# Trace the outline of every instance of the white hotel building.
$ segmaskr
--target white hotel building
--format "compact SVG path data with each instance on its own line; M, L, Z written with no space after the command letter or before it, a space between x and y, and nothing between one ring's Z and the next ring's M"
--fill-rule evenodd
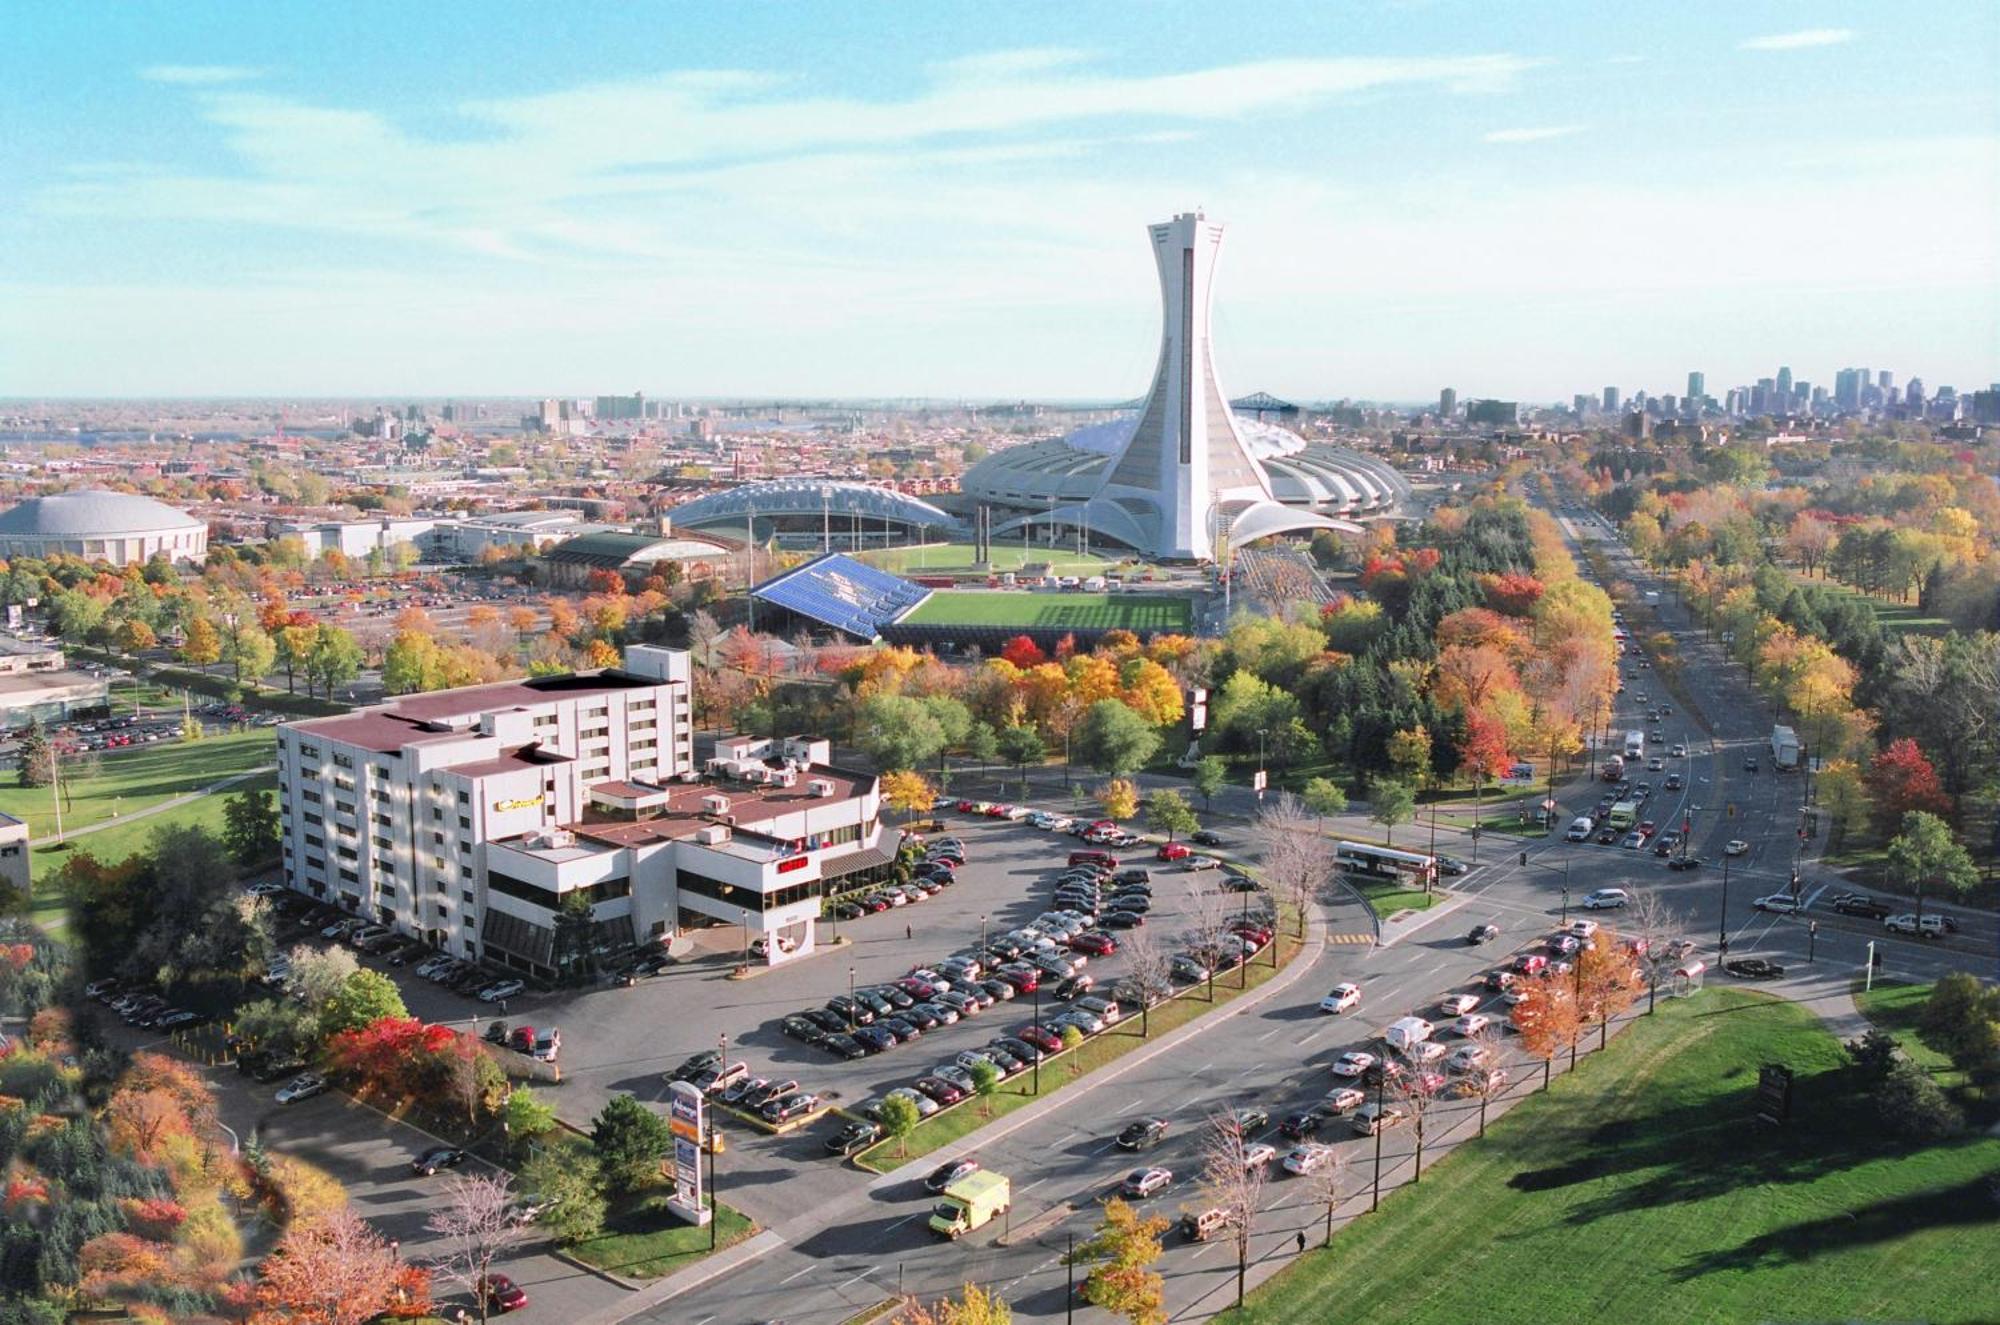
M688 654L678 650L631 645L617 668L414 695L347 715L289 723L277 730L286 881L290 887L452 953L548 979L558 972L556 908L579 894L592 906L589 945L600 953L662 943L692 928L724 923L797 940L796 958L812 951L821 895L886 868L895 845L884 837L876 776L829 767L826 741L727 737L700 769L694 757Z

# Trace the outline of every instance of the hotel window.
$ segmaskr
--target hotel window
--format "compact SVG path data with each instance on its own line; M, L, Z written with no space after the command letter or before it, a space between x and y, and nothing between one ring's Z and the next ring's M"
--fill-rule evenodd
M322 826L324 822L322 816L308 812L302 815L302 819L306 824L314 826Z
M332 757L332 761L335 766L346 769L352 769L354 765L352 760L349 756L339 753L335 753Z
M458 817L458 823L460 830L469 831L472 826L470 817L465 816Z
M468 805L470 799L469 792L461 790L457 794L457 800L460 805Z
M305 844L310 848L324 848L324 841L322 837L312 834L305 834L304 837Z
M319 803L323 800L321 794L317 791L310 789L306 789L303 794L303 800L309 803Z
M304 744L300 744L297 748L300 759L318 760L321 752L317 746Z
M351 816L356 815L356 808L355 803L336 801L335 806L336 811L343 814Z

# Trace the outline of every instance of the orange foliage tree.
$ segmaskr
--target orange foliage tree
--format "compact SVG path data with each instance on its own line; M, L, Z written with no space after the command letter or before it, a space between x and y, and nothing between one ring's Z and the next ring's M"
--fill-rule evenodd
M403 1266L383 1239L346 1204L319 1217L293 1224L261 1266L250 1325L362 1325L398 1303L398 1289L404 1282Z
M1553 1059L1567 1050L1572 1052L1583 1029L1571 977L1557 976L1536 981L1531 990L1531 996L1514 1007L1510 1019L1521 1038L1526 1051L1544 1062L1544 1091L1549 1087Z

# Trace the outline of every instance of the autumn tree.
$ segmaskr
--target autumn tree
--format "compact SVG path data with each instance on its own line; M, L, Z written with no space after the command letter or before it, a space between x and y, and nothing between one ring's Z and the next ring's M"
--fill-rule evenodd
M1345 812L1348 806L1348 798L1340 786L1331 779L1324 777L1313 777L1307 781L1302 790L1302 799L1305 807L1316 816L1322 829L1326 817Z
M204 671L222 657L222 642L216 627L205 617L197 616L190 621L185 629L183 642L178 651L181 661L200 667Z
M1849 833L1867 821L1869 813L1868 795L1862 771L1852 759L1836 759L1824 765L1816 779L1815 792L1819 807L1829 820L1829 849L1839 851Z
M1012 1317L1009 1307L996 1291L985 1289L976 1284L966 1283L959 1298L944 1297L929 1305L911 1299L895 1318L905 1325L1011 1325Z
M1401 781L1414 785L1424 780L1430 773L1432 754L1432 739L1428 730L1421 724L1392 732L1388 739L1386 752L1390 767Z
M259 1267L250 1325L364 1325L390 1306L399 1277L399 1261L387 1242L345 1203L311 1219L295 1219Z
M1125 778L1112 778L1097 790L1096 798L1105 816L1115 821L1130 819L1137 813L1140 796L1136 784Z
M479 1320L486 1322L490 1296L490 1278L494 1261L524 1239L525 1228L510 1217L511 1186L507 1176L464 1173L448 1176L426 1223L426 1229L437 1236L430 1267L449 1281L457 1283L474 1297Z
M1039 665L1047 660L1043 651L1030 636L1020 635L1007 640L998 655L1015 666L1024 670Z
M409 1014L397 985L384 974L361 968L347 976L320 1009L319 1017L322 1035L330 1038L344 1031L361 1029L379 1020L408 1018Z
M1167 1318L1162 1277L1153 1267L1162 1256L1161 1236L1169 1226L1166 1219L1158 1217L1143 1218L1121 1197L1113 1197L1105 1204L1103 1218L1096 1233L1070 1255L1070 1263L1091 1266L1083 1291L1086 1300L1136 1325L1163 1325Z
M928 812L936 803L937 793L931 782L921 774L907 769L898 769L884 774L881 780L881 794L883 803L891 809L903 812L907 822L918 814Z
M1632 1005L1643 977L1631 950L1610 927L1600 927L1574 954L1573 987L1581 1018L1597 1023L1600 1033L1600 1050L1608 1040L1608 1022Z
M1866 780L1878 832L1885 835L1897 829L1913 811L1941 817L1951 814L1951 804L1931 763L1915 740L1905 737L1893 741L1871 760Z
M1528 1053L1544 1062L1544 1091L1550 1086L1553 1059L1566 1051L1573 1052L1583 1028L1570 980L1551 978L1538 981L1530 988L1530 997L1515 1005L1510 1015L1510 1022L1520 1034L1522 1045Z

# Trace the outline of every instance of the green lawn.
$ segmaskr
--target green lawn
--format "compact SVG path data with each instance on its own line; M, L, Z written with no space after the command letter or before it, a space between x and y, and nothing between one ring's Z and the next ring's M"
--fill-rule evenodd
M1357 885L1357 889L1375 909L1383 920L1400 910L1426 910L1444 900L1443 894L1436 892L1427 893L1420 889L1402 889L1380 884Z
M2000 1225L1987 1184L2000 1174L2000 1138L1976 1134L1950 1143L1911 1147L1886 1135L1854 1091L1840 1044L1805 1009L1742 991L1716 989L1692 999L1666 1002L1547 1093L1526 1100L1491 1128L1486 1141L1467 1141L1411 1187L1386 1198L1380 1215L1362 1217L1253 1294L1240 1323L1388 1320L1409 1323L1604 1321L1665 1323L1856 1319L1972 1322L2000 1320ZM1755 1122L1752 1098L1759 1064L1783 1062L1795 1070L1794 1118L1782 1131Z
M213 735L192 744L176 741L96 755L100 771L96 777L70 782L61 820L66 833L139 810L261 765L275 763L275 737L270 729L253 729L247 732ZM0 786L0 812L27 821L34 840L41 841L55 834L55 800L50 787Z
M1876 1027L1893 1036L1911 1060L1931 1073L1944 1088L1953 1089L1966 1083L1966 1075L1954 1067L1947 1055L1929 1046L1918 1035L1918 1018L1932 991L1931 984L1907 984L1877 980L1873 991L1864 990L1858 982L1853 995L1858 1008Z
M967 591L943 590L935 592L898 624L915 625L977 625L1053 629L1185 631L1191 618L1188 599L1151 593L1062 593L1035 591Z
M677 1271L709 1254L711 1229L687 1224L667 1210L668 1193L652 1193L613 1211L602 1234L569 1247L569 1253L589 1265L632 1279L656 1278ZM741 1213L722 1203L714 1215L716 1250L727 1248L755 1231L755 1223Z
M901 574L921 574L927 571L943 573L969 571L974 567L974 549L971 543L950 543L901 548L878 549L851 554L858 560ZM1118 564L1118 559L1057 549L996 546L992 549L988 569L996 571L1017 571L1025 564L1049 564L1053 573L1081 575L1100 573L1106 567Z
M1237 988L1237 972L1219 973L1214 982L1215 1002L1208 1002L1204 985L1151 1010L1147 1040L1139 1037L1140 1017L1129 1016L1115 1027L1085 1041L1077 1050L1041 1064L1040 1081L1044 1096L1120 1058L1157 1037L1199 1017L1268 981L1275 973L1266 950L1249 968L1246 990ZM975 1099L920 1123L903 1143L886 1141L857 1157L863 1167L885 1173L919 1159L974 1132L993 1120L1039 1099L1031 1090L1035 1075L1031 1070L1001 1084L988 1100L990 1118ZM1280 971L1300 949L1289 929L1278 939ZM1044 1014L1052 1017L1063 1005L1045 999ZM1017 999L1015 1011L1023 1010Z

